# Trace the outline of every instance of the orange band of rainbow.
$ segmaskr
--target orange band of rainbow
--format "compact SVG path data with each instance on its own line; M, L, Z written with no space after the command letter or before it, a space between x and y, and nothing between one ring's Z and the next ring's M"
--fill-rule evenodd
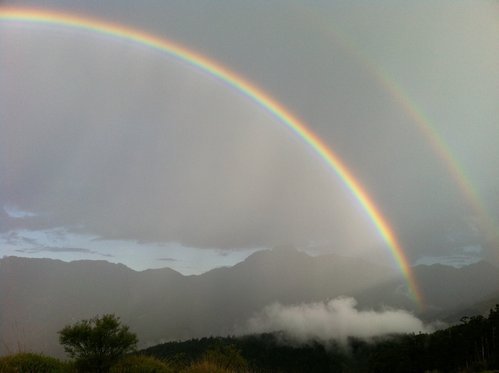
M198 68L212 76L227 83L264 108L281 123L288 127L316 152L337 175L357 200L372 221L381 236L388 246L394 259L398 265L408 284L410 292L414 300L422 307L423 299L416 282L410 266L402 248L395 234L377 206L351 172L335 153L313 132L302 122L293 115L282 105L262 90L235 73L215 62L193 51L172 42L132 28L88 18L84 18L64 13L17 8L0 8L0 21L56 25L103 34L134 42L165 53Z

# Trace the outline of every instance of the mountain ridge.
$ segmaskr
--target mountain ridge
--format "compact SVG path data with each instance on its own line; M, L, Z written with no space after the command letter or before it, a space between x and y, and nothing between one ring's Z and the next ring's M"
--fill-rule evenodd
M0 333L2 337L0 353L4 354L19 342L32 350L58 356L62 356L62 350L58 344L57 333L63 326L81 319L88 319L98 314L115 313L138 334L142 347L164 341L230 334L257 312L271 303L292 304L322 301L340 296L352 296L359 300L359 308L374 308L387 306L407 309L418 314L414 301L407 297L407 285L404 278L394 270L359 259L330 255L314 257L302 252L265 250L253 254L245 260L231 267L223 267L195 276L186 276L168 267L142 271L135 271L122 264L111 263L104 260L65 262L60 260L11 257L0 259L0 309ZM458 294L467 282L476 282L462 300L470 304L487 296L485 290L499 291L499 270L485 263L468 269L443 270L437 266L416 266L414 271L424 293L429 293L428 303L433 307L427 316L442 315L457 304L446 299L440 299L441 293ZM433 286L434 279L443 290L430 292ZM485 279L488 283L479 282L480 278ZM485 289L482 294L475 289Z

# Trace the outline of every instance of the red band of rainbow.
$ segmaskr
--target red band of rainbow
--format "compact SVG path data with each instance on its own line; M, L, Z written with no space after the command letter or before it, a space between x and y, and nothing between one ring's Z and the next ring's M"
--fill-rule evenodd
M421 308L423 306L423 298L403 249L392 229L373 200L352 173L336 154L309 128L281 104L261 89L257 87L239 75L200 54L172 42L132 28L84 17L80 17L65 13L17 8L0 8L0 21L45 24L61 26L103 34L130 41L165 53L198 68L212 76L225 82L265 109L281 123L291 130L313 149L336 174L360 204L389 248L394 259L398 265L407 282L411 295Z

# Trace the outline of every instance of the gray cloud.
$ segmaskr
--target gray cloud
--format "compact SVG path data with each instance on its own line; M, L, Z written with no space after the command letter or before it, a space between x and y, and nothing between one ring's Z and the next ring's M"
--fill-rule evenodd
M16 231L9 231L9 232L2 235L1 237L7 244L14 245L34 245L38 244L37 240L32 238L22 236Z
M76 253L93 254L98 255L104 257L114 257L113 255L109 254L100 253L100 252L88 249L82 248L51 247L47 246L43 246L39 247L31 248L16 249L15 251L22 253L29 254L37 254L46 252L49 253Z
M160 261L172 262L176 262L179 260L174 258L164 257L166 258L158 258L155 260Z
M0 205L13 204L23 211L35 211L38 216L17 222L0 215L0 229L40 229L68 225L103 238L132 239L140 242L177 241L187 246L221 248L267 247L289 242L301 247L317 241L351 252L380 246L378 235L354 199L334 175L304 145L258 107L220 83L163 55L91 35L54 32L48 28L38 33L2 26L0 45L0 77L0 159L1 187ZM498 248L467 224L473 213L447 170L411 116L372 74L369 67L378 63L392 80L399 84L451 148L493 215L498 218L497 193L499 158L494 142L499 136L495 69L499 58L495 44L497 7L482 2L455 8L453 2L352 7L333 2L315 7L298 4L255 2L249 5L214 2L200 10L198 2L116 2L50 0L42 5L100 16L168 37L222 62L261 86L306 121L347 164L377 202L411 257L464 245L481 243L496 253ZM41 5L36 0L8 2L16 4ZM449 239L449 231L460 231L459 240ZM358 49L364 52L366 61L354 52ZM330 28L333 23L341 32Z
M4 210L10 218L21 219L35 216L37 215L33 213L32 212L19 210L16 206L10 206L6 205L8 206L4 206Z
M326 343L332 340L344 342L350 337L355 337L364 339L391 334L399 333L428 332L431 328L423 324L423 322L410 313L404 310L389 309L380 311L368 310L370 311L358 310L354 298L337 298L329 301L288 306L277 303L268 306L248 321L245 331L247 333L257 333L279 331L285 332L291 338L299 342L314 340Z
M285 242L307 243L311 240L334 240L339 247L360 246L364 240L373 240L372 231L359 210L355 209L344 187L280 124L255 105L203 75L195 74L185 66L148 56L133 57L102 41L88 40L70 35L45 44L32 35L11 31L10 36L26 46L12 75L25 78L14 81L6 77L6 85L19 87L17 94L9 94L3 110L8 116L18 99L29 103L20 115L8 119L17 126L4 128L3 144L18 143L15 151L9 151L13 163L1 170L7 173L4 198L10 198L24 210L37 212L36 219L23 221L26 228L34 229L35 224L78 227L84 231L110 239L130 239L142 241L177 241L188 246L220 248L226 249L271 246ZM354 230L366 232L366 236L349 234ZM32 86L45 88L42 97ZM140 79L122 79L123 76L140 76ZM34 55L44 56L32 65ZM85 60L85 75L81 70L81 60ZM29 71L22 70L25 63L31 66ZM106 68L109 64L117 66L111 70ZM129 59L125 65L117 62Z

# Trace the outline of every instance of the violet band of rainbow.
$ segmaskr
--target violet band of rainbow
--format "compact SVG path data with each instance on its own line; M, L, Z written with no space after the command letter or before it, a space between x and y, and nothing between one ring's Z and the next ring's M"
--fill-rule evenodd
M319 156L342 181L361 206L390 250L392 256L406 280L412 298L418 303L419 307L424 307L423 297L419 289L410 265L402 247L393 230L378 207L362 185L339 157L308 127L281 104L265 92L239 75L208 58L185 47L170 41L162 37L158 37L127 26L110 23L92 18L51 11L36 10L25 8L0 7L0 21L26 23L45 24L89 31L95 33L102 34L133 42L165 53L189 64L230 85L267 111L282 124L292 131Z

